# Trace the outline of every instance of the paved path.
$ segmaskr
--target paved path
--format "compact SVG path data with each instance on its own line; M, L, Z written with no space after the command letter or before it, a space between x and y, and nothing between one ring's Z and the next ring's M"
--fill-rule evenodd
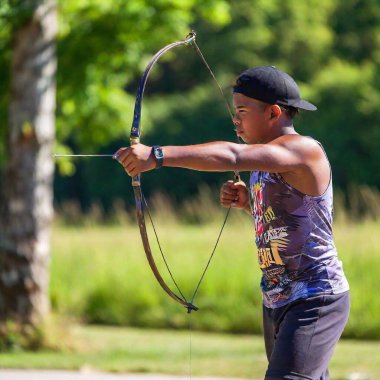
M180 376L152 374L117 374L89 371L84 371L78 372L72 371L50 370L34 370L0 369L0 380L188 380L190 376ZM204 377L196 377L192 376L192 380L242 380L244 379L230 378Z

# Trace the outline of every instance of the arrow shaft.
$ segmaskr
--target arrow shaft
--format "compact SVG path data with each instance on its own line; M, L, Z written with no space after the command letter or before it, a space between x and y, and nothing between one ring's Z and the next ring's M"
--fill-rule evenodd
M65 157L113 157L113 154L54 154L55 159L56 158Z

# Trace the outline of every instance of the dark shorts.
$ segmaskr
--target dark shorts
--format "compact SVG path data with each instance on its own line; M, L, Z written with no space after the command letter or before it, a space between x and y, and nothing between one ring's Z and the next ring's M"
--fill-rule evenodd
M328 364L332 357L334 348L340 337L348 319L350 304L349 292L336 295L322 295L295 301L285 306L275 309L263 307L264 336L266 351L269 363L265 378L269 380L280 379L329 379Z

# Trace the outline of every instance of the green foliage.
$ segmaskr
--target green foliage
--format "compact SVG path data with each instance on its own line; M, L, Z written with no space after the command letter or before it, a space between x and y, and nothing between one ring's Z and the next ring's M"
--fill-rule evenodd
M336 9L331 20L335 33L335 37L334 50L340 58L354 62L362 63L369 61L379 63L380 26L380 8L377 0L348 0L341 3Z
M380 188L380 173L378 169L380 129L376 127L380 116L380 3L376 0L310 0L306 2L266 0L136 0L130 1L58 0L59 20L57 89L57 151L82 153L113 152L120 146L127 145L138 79L155 52L166 44L184 38L192 27L197 31L197 41L207 60L227 93L237 74L248 67L264 64L271 64L287 71L297 79L304 97L316 103L319 109L316 113L304 113L295 123L299 132L314 136L324 144L333 168L335 185L344 190L353 185L363 183ZM235 140L232 126L222 100L207 70L191 48L180 47L164 55L152 71L147 85L142 114L143 143L184 144L213 140ZM83 209L97 200L107 210L115 199L123 197L127 191L122 171L111 169L106 160L78 161L61 160L57 162L62 174L74 176L70 179L57 176L56 187L59 201L73 197L80 200ZM0 139L5 139L9 88L9 70L11 55L12 28L25 20L29 2L9 1L0 4L0 70L4 74L0 86ZM181 202L195 192L202 181L216 187L229 176L169 169L144 175L144 188L149 192L164 190L177 201ZM5 150L0 146L0 158L5 156ZM107 187L102 174L107 173Z
M349 184L358 183L365 183L377 187L380 183L380 174L377 169L380 156L379 144L380 132L376 122L380 116L380 108L379 75L375 65L369 61L358 66L351 63L336 59L332 59L323 72L316 76L311 85L311 93L315 95L320 109L320 119L309 117L306 121L305 133L310 133L323 142L333 165L335 181L342 187L347 189Z
M183 39L189 31L189 26L197 16L209 19L216 25L222 25L229 20L228 5L221 0L202 1L198 0L176 1L172 0L150 1L106 2L85 0L87 1L61 1L60 6L60 38L58 46L58 135L60 140L68 142L76 148L85 151L95 151L106 142L116 138L126 139L133 111L134 95L123 91L141 72L154 51L173 40ZM173 59L173 54L167 54L163 60Z

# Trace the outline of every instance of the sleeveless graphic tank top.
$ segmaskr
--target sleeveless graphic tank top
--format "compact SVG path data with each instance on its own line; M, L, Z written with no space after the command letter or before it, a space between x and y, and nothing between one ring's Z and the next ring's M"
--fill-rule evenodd
M255 171L251 173L250 182L251 205L256 231L256 243L258 250L258 259L262 274L261 286L264 305L270 308L278 308L298 299L323 294L336 294L344 292L349 289L348 283L344 274L341 261L338 260L336 248L333 241L332 227L333 211L333 198L331 178L325 193L320 196L307 196L291 186L277 173Z

